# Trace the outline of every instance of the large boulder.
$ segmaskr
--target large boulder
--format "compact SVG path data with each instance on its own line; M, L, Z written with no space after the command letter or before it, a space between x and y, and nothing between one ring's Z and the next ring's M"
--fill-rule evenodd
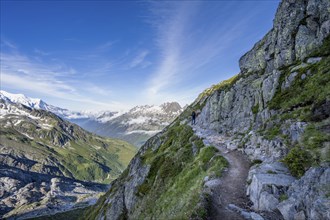
M281 213L285 220L298 219L308 219L319 220L330 219L330 201L329 197L330 191L329 185L330 181L330 168L318 167L320 168L310 168L305 174L302 178L294 182L289 188L287 193L288 199L278 204L277 208Z
M274 211L279 203L281 199L286 193L289 187L295 179L295 178L290 175L288 170L283 164L279 162L273 163L265 163L255 166L250 170L248 178L248 182L251 182L247 189L247 194L250 198L253 203L253 208L258 211Z

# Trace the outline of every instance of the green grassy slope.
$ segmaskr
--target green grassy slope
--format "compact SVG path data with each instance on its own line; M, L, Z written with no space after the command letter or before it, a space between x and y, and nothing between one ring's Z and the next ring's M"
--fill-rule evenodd
M150 166L150 170L145 180L136 190L138 201L136 206L132 213L124 213L122 217L132 219L187 219L197 217L205 217L207 213L205 202L208 198L203 197L203 185L204 179L207 175L210 179L221 176L221 172L227 165L227 161L220 155L215 147L211 146L205 146L200 138L194 135L192 129L187 125L181 125L177 122L167 129L161 136L161 144L159 148L154 151L150 148L143 152L136 155L142 159L143 164ZM86 212L86 219L94 219L100 213L104 213L108 209L109 205L105 204L105 199L122 186L122 183L130 179L128 172L124 172L119 179L115 181L110 191L99 199L98 203Z
M80 180L104 183L108 183L115 179L125 169L129 162L136 152L136 148L132 145L124 141L97 136L82 129L76 125L63 120L56 115L43 111L20 108L32 116L23 116L14 114L6 115L0 119L0 147L4 157L9 155L17 161L27 159L31 162L25 165L28 170L36 172L58 175L62 175Z

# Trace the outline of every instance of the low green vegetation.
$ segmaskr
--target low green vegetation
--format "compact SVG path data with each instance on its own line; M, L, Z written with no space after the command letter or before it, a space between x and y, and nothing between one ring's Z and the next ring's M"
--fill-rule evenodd
M304 106L306 107L302 107L295 109L291 110L293 111L283 113L280 115L279 116L280 121L283 122L286 120L291 119L295 119L299 121L310 121L311 119L311 107L309 106Z
M259 111L259 103L257 104L251 108L251 110L255 116Z
M108 183L117 178L126 167L136 151L135 147L123 141L106 138L96 138L92 137L85 142L77 141L72 141L70 150L63 148L56 148L55 150L59 155L61 164L71 173L78 179Z
M298 177L302 177L305 172L312 164L312 160L311 155L307 150L301 147L296 146L294 147L293 147L287 155L283 160L283 161L288 167L292 175Z
M251 166L258 164L261 164L263 161L259 159L256 159L251 162Z
M330 54L330 35L328 36L327 36L323 43L322 47L317 48L310 56L312 57L316 57L329 56Z
M267 173L270 174L276 174L278 173L272 170L268 170Z
M204 176L215 177L220 177L222 169L228 165L224 158L217 154L217 149L212 146L207 146L201 145L201 140L194 136L191 128L185 125L181 125L177 124L169 129L167 133L164 142L156 152L147 152L143 156L143 160L151 166L150 171L147 178L143 184L138 187L138 194L141 198L140 207L136 212L137 219L154 218L164 219L170 217L176 219L189 219L193 214L204 216L208 212L198 205L200 202L200 196L202 192L202 187ZM198 148L195 157L193 154L192 147L193 145Z
M281 133L280 126L276 125L271 128L266 130L265 129L264 136L265 138L269 140L273 140L274 138L279 136Z
M273 98L269 103L269 107L273 109L280 109L286 111L291 111L299 107L309 106L314 105L321 103L325 100L330 97L330 58L329 54L330 36L325 41L324 45L317 52L319 56L323 56L322 60L318 63L305 66L299 69L295 70L298 74L290 87L285 89L281 89L281 87L279 87ZM291 74L292 70L292 66L290 66L282 69L282 74L280 80L280 84ZM306 78L302 77L304 74Z
M329 119L323 121L319 122L310 122L308 126L305 129L301 139L289 152L283 161L289 168L292 174L297 177L301 177L309 167L314 166L318 166L324 162L330 162L330 151L329 147L330 143L329 124Z
M264 132L266 138L271 139L282 136L280 126L287 120L291 120L307 122L308 124L299 143L294 143L288 154L283 160L289 168L292 174L298 177L302 176L308 168L314 165L320 165L321 163L330 161L330 149L329 120L327 115L329 112L327 105L330 97L330 58L329 54L330 48L330 36L325 41L322 47L315 51L311 56L323 57L320 62L313 64L304 64L301 62L281 69L283 70L280 79L280 86L292 72L298 72L290 87L283 89L279 86L273 98L269 103L270 109L276 109L283 114L276 116L278 124L271 129Z
M21 120L19 126L5 126L11 119L4 118L0 120L0 133L1 145L6 149L11 149L11 156L19 160L23 155L30 160L31 165L27 164L30 171L55 175L62 175L84 181L89 181L103 183L109 183L120 175L136 152L136 148L132 145L126 142L120 140L100 137L92 134L71 123L64 121L56 116L47 112L37 111L37 113L43 114L42 121L47 121L47 125L53 125L46 128L42 128L38 125L39 121L34 121L30 119Z
M283 160L283 162L287 165L290 170L291 174L297 177L301 177L305 172L307 170L312 166L318 166L324 162L330 162L330 151L329 147L330 139L330 134L323 131L315 125L319 125L319 123L315 124L316 123L310 123L306 128L302 136L301 140L292 147L289 152ZM323 124L329 124L328 122Z
M279 198L279 201L282 202L288 199L289 198L287 194L281 194Z
M323 126L327 126L327 123L315 123L307 126L303 135L303 140L301 141L305 144L304 145L306 148L311 150L320 148L325 142L330 142L330 134L323 131L322 130Z
M203 183L206 176L210 179L221 176L223 169L228 165L226 160L220 155L215 147L211 146L205 146L200 138L194 135L193 131L189 126L176 122L163 133L161 138L162 142L157 150L147 149L143 154L139 155L144 165L150 166L149 172L143 183L137 187L135 194L138 199L136 207L128 213L124 213L123 219L127 218L134 219L203 219L207 216L208 212L207 208L208 196L203 193ZM99 212L106 212L109 205L104 204L106 198L121 187L121 182L128 181L127 170L115 181L110 191L104 196L99 201L90 211L87 216L87 219L94 219Z
M214 93L216 91L224 90L228 90L230 88L240 79L240 75L237 74L230 78L226 80L224 80L217 84L211 86L210 88L206 89L200 94L199 95L197 99L200 100L204 97L207 97Z

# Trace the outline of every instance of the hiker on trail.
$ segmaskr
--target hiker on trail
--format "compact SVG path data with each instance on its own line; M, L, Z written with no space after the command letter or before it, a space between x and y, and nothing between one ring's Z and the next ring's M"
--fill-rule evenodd
M196 120L196 113L197 112L193 111L191 117L192 115L192 125L195 125L196 123L195 118Z

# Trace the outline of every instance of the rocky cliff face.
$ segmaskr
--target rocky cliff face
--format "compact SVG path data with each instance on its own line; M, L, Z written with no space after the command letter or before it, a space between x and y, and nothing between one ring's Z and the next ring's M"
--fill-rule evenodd
M192 110L198 110L197 126L206 129L211 129L226 137L224 144L228 150L239 151L248 156L252 163L247 180L247 194L252 204L251 208L260 213L266 212L279 214L275 219L330 219L329 187L330 179L329 173L330 151L329 119L330 75L330 2L326 0L310 0L306 1L290 0L283 0L280 4L275 17L273 29L247 53L240 60L241 72L236 76L204 91L188 109L181 114L175 123L153 138L143 146L126 171L112 186L109 192L97 204L88 218L93 219L109 218L114 219L126 218L133 219L140 217L152 219L156 216L164 216L168 218L199 219L208 217L208 200L204 196L206 183L215 176L210 175L203 180L203 175L209 175L200 171L186 178L182 173L185 168L196 169L193 165L185 161L185 155L181 156L180 170L172 169L177 164L168 158L164 161L161 156L176 150L178 144L189 152L192 161L200 161L200 167L208 167L207 160L203 160L200 155L206 146L202 145L196 149L198 141L192 137L182 142L181 132L172 132L189 122L189 117ZM195 188L187 187L180 188L178 183L173 184L172 178L179 177L178 181L188 181L196 175L200 182ZM185 210L186 216L177 211L174 205L169 205L169 201L179 198L180 202L177 206ZM192 189L198 193L198 201L185 194ZM166 176L170 174L171 178L162 178L164 168ZM189 203L190 207L180 206L181 203ZM158 190L161 182L162 190ZM155 190L159 192L155 198Z
M251 167L248 182L247 193L253 203L253 208L258 211L280 211L284 219L326 219L330 217L329 208L329 199L327 195L329 191L326 186L330 181L329 175L330 139L328 127L330 123L329 118L330 59L329 58L330 1L283 1L278 8L273 29L247 53L240 60L241 73L231 81L231 87L215 90L213 94L199 100L198 104L203 106L198 122L203 127L209 127L221 133L231 136L232 140L227 142L228 148L237 149L248 155L251 160L258 164ZM315 191L307 187L315 185ZM319 168L311 168L312 164Z
M307 69L307 66L321 60L321 58L315 58L305 59L314 55L310 54L319 48L329 34L330 30L330 18L329 11L330 5L329 1L283 1L279 6L276 15L273 28L262 40L255 44L252 50L246 53L239 61L241 70L239 75L232 84L232 87L226 91L218 90L214 92L208 100L207 107L203 109L203 114L200 118L201 122L220 131L245 131L249 129L250 125L259 126L276 113L268 106L278 88L290 87L299 70ZM284 68L295 63L296 68L291 67L290 74L283 79Z
M267 33L263 39L257 43L249 52L242 56L239 62L241 70L241 74L246 74L260 71L268 73L283 66L287 66L292 64L298 60L302 60L307 57L317 48L322 45L323 41L328 35L330 31L329 8L329 1L312 0L304 1L290 0L288 1L282 1L277 11L274 21L273 29Z

